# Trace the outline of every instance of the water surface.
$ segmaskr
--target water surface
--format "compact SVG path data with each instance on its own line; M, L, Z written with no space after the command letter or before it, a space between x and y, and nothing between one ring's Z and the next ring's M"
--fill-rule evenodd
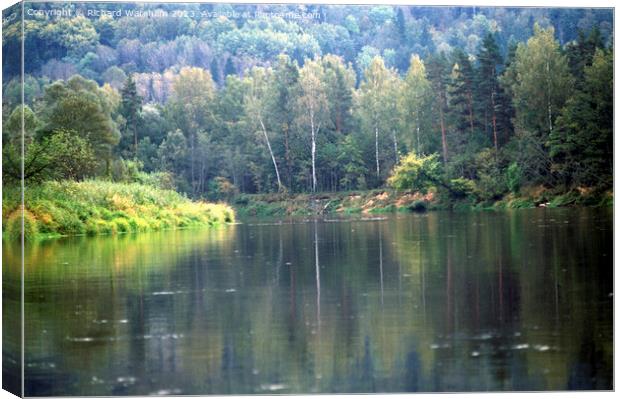
M191 230L105 237L79 237L31 245L26 250L26 395L107 395L446 391L612 389L613 248L611 210L536 209L494 213L433 213L372 218L301 220L258 220L214 230ZM9 266L19 264L19 251L4 245L5 280L16 271Z

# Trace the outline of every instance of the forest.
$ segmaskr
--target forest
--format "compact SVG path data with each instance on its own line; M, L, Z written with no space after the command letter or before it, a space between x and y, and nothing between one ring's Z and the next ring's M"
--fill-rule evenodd
M541 189L556 194L595 195L596 199L613 188L613 12L609 9L284 5L142 4L35 3L26 5L23 42L25 63L23 120L25 152L23 176L27 187L48 181L100 180L145 184L175 190L195 200L230 201L242 194L278 193L288 195L370 190L380 188L415 191L439 190L448 198L487 203ZM21 179L20 153L22 125L20 62L6 62L3 66L3 184L14 185ZM21 47L21 21L5 19L2 49L5 61Z

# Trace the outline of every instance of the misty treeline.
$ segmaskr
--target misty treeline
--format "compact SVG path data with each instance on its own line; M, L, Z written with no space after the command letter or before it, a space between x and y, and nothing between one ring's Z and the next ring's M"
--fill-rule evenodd
M118 180L156 181L195 197L226 198L236 193L342 191L384 187L403 156L411 165L429 158L441 164L433 170L438 180L463 182L482 199L493 199L526 186L609 189L612 183L613 77L613 43L606 24L591 14L549 11L536 19L528 10L486 10L487 15L467 9L360 8L346 7L355 10L336 24L301 21L293 22L279 18L232 21L224 17L199 23L188 18L59 19L55 22L26 21L26 59L32 61L25 77L25 177L33 181L49 179L80 179L96 176ZM4 175L19 178L18 154L21 117L15 78L5 83ZM523 24L532 35L519 39L505 33ZM327 7L322 15L341 15L343 8ZM10 28L3 44L3 51L11 48ZM43 38L50 43L40 52ZM572 29L589 25L589 30Z

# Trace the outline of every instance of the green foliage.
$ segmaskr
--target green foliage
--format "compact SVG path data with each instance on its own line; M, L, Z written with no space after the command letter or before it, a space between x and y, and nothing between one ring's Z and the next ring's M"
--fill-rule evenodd
M125 121L122 138L119 144L119 151L127 157L131 154L134 158L138 158L138 144L139 140L138 133L138 125L142 123L141 113L142 109L142 98L138 95L135 83L132 77L129 75L121 91L121 102L119 108L119 112Z
M517 121L522 128L531 130L541 137L547 137L553 130L555 121L571 92L574 80L570 73L566 56L562 54L559 44L554 38L554 28L542 29L537 24L534 28L534 36L529 39L526 44L522 43L517 46L514 62L508 69L514 70L514 81L508 82L514 96L513 100L517 113Z
M505 175L500 165L500 159L498 154L492 149L485 149L476 154L475 161L477 178L477 193L480 198L484 200L492 200L500 198L507 190L507 185L505 179Z
M23 212L16 210L8 216L6 223L2 223L6 226L6 237L12 239L20 239L23 231L24 240L31 240L35 238L38 233L37 220L30 212L26 211Z
M597 50L592 59L592 65L585 67L584 71L585 79L581 87L567 103L557 121L557 128L549 137L548 145L553 162L552 171L558 175L560 180L566 187L579 186L599 187L608 188L612 186L613 152L613 55L611 51Z
M508 187L508 190L514 194L518 193L521 185L522 177L522 170L516 162L512 162L508 167L506 171L506 179Z
M549 202L548 207L553 208L567 206L575 204L579 199L579 193L575 191L571 191L569 192L555 197Z
M137 183L115 183L98 180L89 180L81 182L66 181L62 182L49 181L29 188L26 195L25 227L26 239L49 236L84 234L103 234L136 232L162 228L174 228L208 226L234 222L235 216L231 208L225 205L191 201L174 191L161 189ZM13 190L4 198L8 207L4 211L3 224L7 238L18 238L21 230L21 213L19 209L19 190Z
M209 190L208 197L214 200L219 200L230 201L233 197L239 193L238 189L227 179L223 177L217 177L211 181L209 185Z
M451 179L449 183L451 195L455 198L465 198L471 196L475 192L477 188L475 182L471 180L463 178L458 178L454 179Z
M99 36L92 23L89 19L83 16L77 16L73 18L59 18L54 24L43 23L38 32L39 37L47 42L50 47L55 46L66 49L68 56L73 56L78 58L89 50L91 50L99 40Z
M488 204L540 184L558 194L572 189L606 191L612 186L613 79L612 22L609 10L570 10L488 8L475 14L460 8L431 9L384 6L321 6L307 10L329 11L329 19L251 18L247 19L170 17L152 18L31 18L24 22L23 44L26 60L23 90L26 104L24 119L25 171L28 183L67 179L80 181L97 175L114 181L177 189L194 198L233 199L237 194L330 192L384 187L402 154L441 154L443 162L434 176L408 180L408 189L436 187L446 201L475 199ZM21 106L21 70L17 66L5 65L3 164L5 182L13 186L21 177ZM22 45L21 24L9 23L4 28L3 53L19 53ZM266 5L260 11L298 10L294 6ZM101 208L95 211L100 221L113 221ZM164 218L152 226L176 225L176 220ZM231 11L245 6L218 5L213 9ZM91 220L87 209L80 209L79 221ZM194 219L182 216L177 222L190 226ZM597 27L585 36L576 27ZM91 234L99 224L92 221L85 226ZM141 229L138 220L129 229Z
M82 138L92 149L96 155L106 161L110 160L112 148L118 143L120 135L116 123L112 117L112 105L106 92L98 86L96 82L87 80L80 76L74 76L66 82L57 81L46 88L39 110L40 117L43 122L41 133L43 137L59 130L74 133L76 137Z
M413 152L402 158L399 163L394 169L391 176L388 179L388 184L392 187L399 190L415 190L425 192L431 187L435 185L442 179L441 172L441 165L438 160L439 154L434 154L424 157L419 157Z
M94 152L88 143L73 132L60 129L55 131L51 135L38 140L30 140L25 142L25 151L23 175L24 180L30 182L38 182L53 179L64 179L81 180L87 177L94 175L97 163ZM18 156L20 147L19 143L12 141L6 144L3 149L3 164L5 176L14 181L21 181L21 168Z

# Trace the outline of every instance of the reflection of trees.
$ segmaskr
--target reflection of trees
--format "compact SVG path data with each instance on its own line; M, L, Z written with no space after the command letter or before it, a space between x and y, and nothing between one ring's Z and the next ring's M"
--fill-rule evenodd
M415 391L455 389L541 389L585 386L584 378L593 374L605 377L605 370L611 370L611 330L601 323L586 298L607 299L599 287L610 288L607 269L584 270L584 260L602 259L605 248L584 245L581 229L563 225L544 229L531 222L531 213L505 214L431 214L374 221L288 223L239 227L222 240L187 236L144 242L91 243L109 251L128 251L127 264L107 261L125 259L119 254L88 258L91 271L83 276L85 283L72 282L78 275L78 266L55 264L82 254L97 254L85 241L68 250L58 246L44 257L35 253L39 266L30 270L32 282L67 281L41 291L47 302L42 307L31 294L31 339L49 343L45 347L33 345L31 354L52 356L57 348L64 350L62 368L70 372L79 389L92 389L101 394L110 393L111 386L91 387L91 375L134 376L137 383L121 389L123 393L149 393L161 389L184 388L183 393L241 393ZM80 345L65 340L82 334L102 339ZM128 319L127 324L92 324L93 318ZM608 238L603 231L592 229L591 243ZM560 350L536 351L536 344L544 344ZM514 344L529 343L528 350L510 350ZM50 336L34 335L46 325ZM596 387L606 386L607 379L599 377ZM83 313L72 315L79 304ZM155 292L173 292L168 295L151 295ZM603 318L612 314L603 307ZM588 335L588 325L597 328Z

